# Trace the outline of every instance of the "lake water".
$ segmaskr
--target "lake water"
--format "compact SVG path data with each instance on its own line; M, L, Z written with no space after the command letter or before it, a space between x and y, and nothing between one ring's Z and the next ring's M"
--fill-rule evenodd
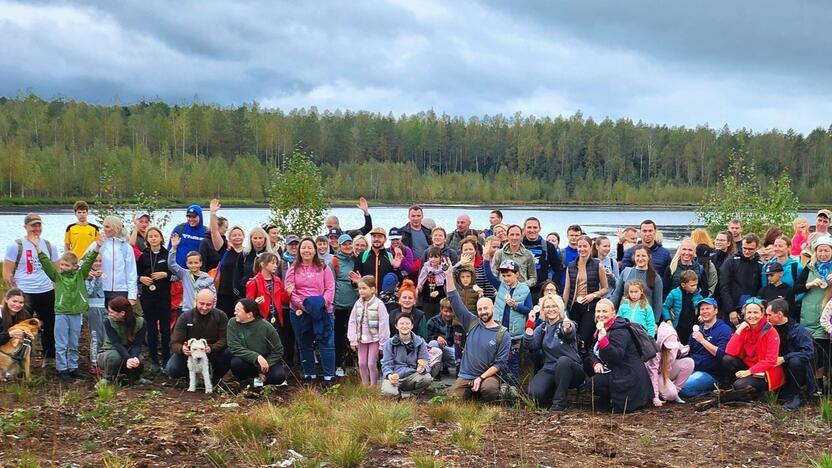
M676 248L679 239L689 234L691 228L698 224L696 213L690 210L647 210L621 206L617 207L567 209L561 208L528 207L502 208L505 224L522 224L527 217L534 216L541 220L543 235L553 231L565 238L566 228L572 224L578 224L590 235L614 235L618 228L626 226L637 226L643 219L651 219L658 224L665 237L664 245L670 248ZM456 217L463 212L469 214L474 228L480 229L488 226L488 218L491 208L462 206L444 207L425 206L425 218L433 218L438 225L446 228L449 232L455 228ZM76 220L71 210L41 207L31 209L40 213L44 222L44 237L56 245L62 245L66 226ZM0 216L0 245L6 246L24 234L22 225L26 211L14 208L1 208ZM268 208L222 208L219 214L229 219L231 224L238 224L247 230L266 221L269 215ZM407 222L407 207L370 207L374 225L386 227L401 226ZM363 214L358 208L338 207L330 211L340 219L342 228L353 229L363 225ZM171 221L163 230L168 234L175 225L185 220L184 209L171 211ZM814 220L814 213L803 213L810 220ZM208 211L205 206L206 224ZM91 222L97 223L90 215Z

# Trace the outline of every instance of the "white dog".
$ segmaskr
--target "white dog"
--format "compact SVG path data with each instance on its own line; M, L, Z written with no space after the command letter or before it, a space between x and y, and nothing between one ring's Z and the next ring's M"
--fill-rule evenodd
M211 394L213 390L211 381L210 370L210 364L205 350L208 345L206 339L195 339L188 340L188 347L191 353L188 359L187 364L190 375L189 392L195 392L198 378L198 374L201 374L205 387L205 394Z

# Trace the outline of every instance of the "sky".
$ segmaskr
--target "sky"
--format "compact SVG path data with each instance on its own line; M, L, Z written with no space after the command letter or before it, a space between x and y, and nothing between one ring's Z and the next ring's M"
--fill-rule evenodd
M28 2L0 1L0 96L13 96L30 90L47 99L61 97L97 103L131 103L144 99L186 104L196 99L229 107L257 101L262 107L361 110L399 115L429 110L467 118L487 114L552 116L569 116L578 111L597 120L625 118L656 124L742 128L758 131L794 129L803 133L832 124L832 10L826 1L713 1L685 2L600 0L592 2L562 1L419 1L391 0L234 2L229 0Z

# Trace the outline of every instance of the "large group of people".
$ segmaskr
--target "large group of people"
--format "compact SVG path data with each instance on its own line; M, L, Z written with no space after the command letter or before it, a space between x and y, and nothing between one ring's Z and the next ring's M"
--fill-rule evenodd
M34 315L44 323L41 341L44 361L52 360L60 379L70 382L92 378L80 371L79 344L84 318L90 335L90 374L105 383L121 377L142 385L153 371L174 379L186 376L190 339L204 339L215 385L228 374L248 386L283 385L294 368L302 381L331 383L356 368L362 382L392 395L422 391L444 375L457 378L449 391L456 396L493 402L504 391L526 390L531 399L558 412L568 408L568 389L591 392L599 406L625 412L705 396L718 389L731 399L776 391L787 409L794 409L819 389L829 390L832 319L832 234L828 233L830 210L818 210L814 231L805 218L796 218L791 238L774 226L762 237L743 233L741 220L735 219L712 239L705 229L695 229L672 253L662 245L662 234L652 219L621 229L616 237L588 236L579 225L568 226L564 247L555 231L543 237L540 219L529 217L518 224L504 222L501 210L492 210L487 228L476 231L468 214L460 214L452 231L433 225L420 206L410 206L405 225L388 229L374 225L364 198L359 203L365 224L356 230L343 230L336 216L325 218L325 235L302 238L268 223L246 231L220 215L220 200L211 200L207 226L200 205L188 206L184 221L165 236L146 213L136 213L128 233L123 219L108 215L100 227L88 222L89 206L81 201L73 206L77 221L67 227L62 250L42 236L43 219L35 213L24 217L25 234L7 247L2 276L9 287L0 310L0 344L8 341L12 324ZM519 389L523 367L534 371L527 389Z

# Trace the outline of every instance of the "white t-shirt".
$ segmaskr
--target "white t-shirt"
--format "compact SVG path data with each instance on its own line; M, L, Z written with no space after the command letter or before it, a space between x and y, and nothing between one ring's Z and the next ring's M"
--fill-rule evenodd
M24 238L22 241L23 252L21 253L20 260L14 275L15 281L17 285L24 293L31 294L35 294L47 292L54 289L53 283L45 273L39 260L34 244ZM6 252L5 260L14 263L17 257L18 249L16 241L8 246ZM57 247L53 244L51 247L51 252L47 253L51 258L54 263L59 257ZM40 247L42 251L47 252L47 245L44 239L40 239Z

